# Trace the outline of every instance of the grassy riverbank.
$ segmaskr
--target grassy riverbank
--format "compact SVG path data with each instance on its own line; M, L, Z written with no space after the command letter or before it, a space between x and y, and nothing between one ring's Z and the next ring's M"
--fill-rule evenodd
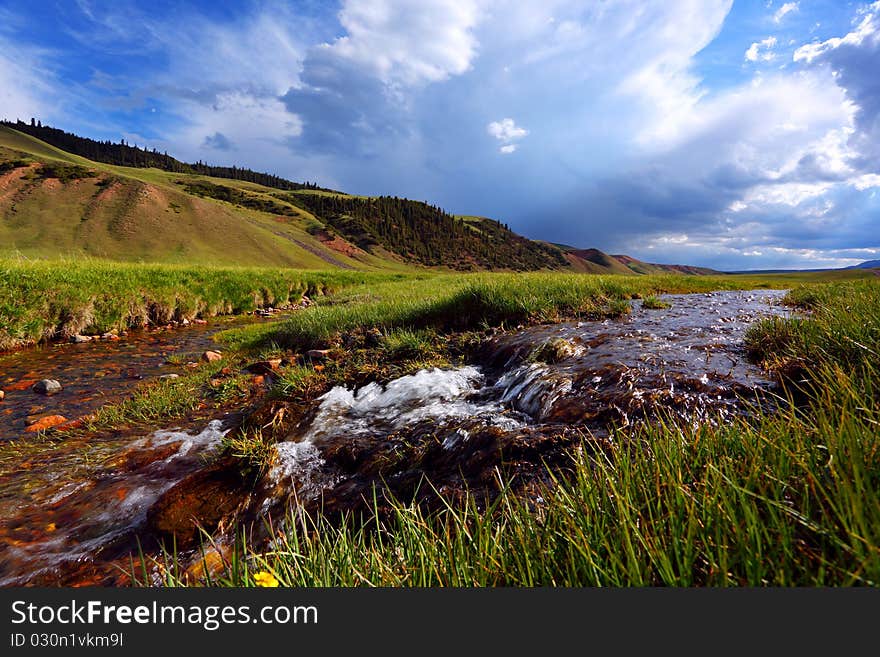
M572 454L569 473L557 475L557 484L527 498L504 491L492 507L451 505L429 514L403 500L392 505L392 513L334 523L294 516L271 551L238 556L212 584L250 585L272 579L289 586L384 585L569 585L880 585L880 409L877 384L880 368L880 282L852 282L794 290L789 301L813 309L810 318L762 322L748 334L751 351L786 377L786 384L798 401L781 399L779 411L725 424L693 426L669 422L639 429L627 438L599 449L590 440ZM171 571L167 583L177 583Z
M723 277L668 275L635 277L568 274L525 273L508 274L443 275L385 283L344 291L329 302L295 315L286 322L268 327L257 326L229 331L221 336L221 340L242 348L258 348L273 344L283 348L306 349L330 346L343 333L377 329L387 336L428 329L447 333L491 327L509 328L521 324L560 321L567 318L595 319L620 315L629 312L629 300L664 293L689 293L765 287L785 287L791 284L785 277Z
M402 275L340 271L309 271L285 269L241 268L115 263L100 260L40 261L0 259L0 351L55 338L65 338L79 333L98 334L115 329L165 324L169 321L249 312L261 307L298 302L303 294L313 296L335 292L350 285L391 280Z

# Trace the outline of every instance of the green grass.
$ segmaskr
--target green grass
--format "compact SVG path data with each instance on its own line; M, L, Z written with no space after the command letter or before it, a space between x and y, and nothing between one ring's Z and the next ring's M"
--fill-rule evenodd
M671 308L672 304L653 295L651 295L644 298L642 302L642 306L644 309L657 310Z
M809 312L808 316L788 320L772 319L764 320L751 327L746 337L747 347L755 359L764 363L767 367L785 372L795 370L802 375L808 375L819 366L834 364L864 380L871 380L862 370L868 368L875 372L880 368L880 286L876 281L864 280L800 287L789 292L786 301L793 306Z
M198 408L203 402L203 391L209 380L221 367L217 366L212 368L203 367L195 372L184 374L179 379L153 381L138 386L130 396L118 404L109 404L102 407L87 420L86 427L91 431L116 428L137 423L146 423L180 417Z
M679 424L670 419L603 442L585 436L580 449L573 450L569 466L551 471L555 483L525 492L513 481L499 480L500 491L487 508L482 491L475 491L466 502L448 500L433 512L404 499L378 505L364 517L347 516L341 520L292 512L268 551L238 550L211 584L253 586L256 573L270 573L285 586L644 586L796 586L880 585L880 408L877 382L880 378L880 282L851 282L798 289L789 294L789 302L812 308L810 317L762 323L750 332L749 344L763 359L810 358L808 386L792 379L787 385L799 395L777 400L779 410L725 423ZM188 583L170 572L167 585ZM544 304L526 301L526 309L546 310Z
M367 282L387 280L396 276L344 271L309 271L251 268L225 268L127 264L102 261L34 261L6 259L0 261L0 351L56 337L65 337L79 333L102 333L109 330L152 324L164 324L172 320L249 312L261 307L299 301L302 295L317 296Z

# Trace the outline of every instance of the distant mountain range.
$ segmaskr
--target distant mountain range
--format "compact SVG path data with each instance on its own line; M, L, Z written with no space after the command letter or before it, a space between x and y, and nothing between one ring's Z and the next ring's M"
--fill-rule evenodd
M428 203L393 197L362 197L236 167L215 167L201 162L189 164L153 150L85 138L37 123L0 122L0 256L21 255L28 257L87 256L129 261L277 266L308 268L388 269L437 268L456 270L563 270L586 273L631 275L669 273L696 275L719 273L707 268L647 263L625 255L608 255L596 249L583 249L524 238L492 218L452 215Z
M844 268L846 269L875 269L880 268L880 260L869 260L871 261L866 261L859 264Z
M820 268L798 269L769 269L728 271L723 273L736 274L769 274L792 273L806 273L828 271L844 271L866 269L880 269L880 260L872 260L863 262L859 264L841 268Z
M684 265L669 265L644 262L627 255L609 255L597 249L580 249L564 245L555 245L563 250L566 259L572 269L579 272L609 274L653 274L674 273L692 275L709 275L721 273L713 269Z

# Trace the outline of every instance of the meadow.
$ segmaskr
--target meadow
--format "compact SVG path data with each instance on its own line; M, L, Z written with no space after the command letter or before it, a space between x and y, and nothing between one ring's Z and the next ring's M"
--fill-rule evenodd
M212 585L365 586L878 585L880 578L880 284L871 272L716 277L547 274L390 274L75 262L5 261L0 264L0 322L5 348L53 337L225 313L241 313L314 295L318 303L279 322L228 331L218 337L241 359L320 348L343 349L344 335L376 335L369 375L381 379L394 362L394 373L447 360L458 336L540 322L603 318L628 312L631 298L648 299L662 311L656 295L726 289L791 288L787 301L804 312L795 318L760 321L749 331L746 346L753 358L778 375L782 386L776 409L726 422L687 425L672 418L633 430L626 439L598 448L588 435L538 496L522 496L511 481L499 480L500 492L488 507L477 491L467 503L450 500L431 511L402 498L371 514L331 518L292 511L270 548L239 547L221 570L199 583ZM197 371L170 384L147 384L125 408L106 408L97 424L118 425L133 415L156 422L190 408L179 395L196 395L209 374ZM314 398L330 385L346 382L362 364L354 359L337 367L330 363L319 371L306 362L282 370L272 396ZM159 557L168 586L190 584L171 554Z

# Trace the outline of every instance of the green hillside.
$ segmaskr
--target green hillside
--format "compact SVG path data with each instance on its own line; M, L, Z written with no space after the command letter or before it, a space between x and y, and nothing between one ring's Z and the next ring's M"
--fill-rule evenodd
M567 263L558 249L522 238L493 220L481 219L479 229L425 203L389 197L369 198L352 196L241 169L182 164L172 158L128 146L115 146L49 130L74 140L80 152L93 150L106 159L168 158L170 168L199 168L268 180L272 187L249 181L141 166L122 166L75 156L6 125L0 125L0 256L21 255L27 257L87 256L114 260L195 264L403 270L427 266L461 270L507 269L512 270L564 269Z
M140 261L194 264L272 266L318 269L335 268L406 268L404 263L356 251L346 253L322 241L307 230L317 220L306 212L294 211L285 216L195 196L185 191L179 179L211 183L211 178L166 172L151 168L130 168L98 163L70 154L0 125L0 256L21 255L28 257L88 256L123 261ZM257 198L269 198L270 190L248 182L216 179L215 182Z

